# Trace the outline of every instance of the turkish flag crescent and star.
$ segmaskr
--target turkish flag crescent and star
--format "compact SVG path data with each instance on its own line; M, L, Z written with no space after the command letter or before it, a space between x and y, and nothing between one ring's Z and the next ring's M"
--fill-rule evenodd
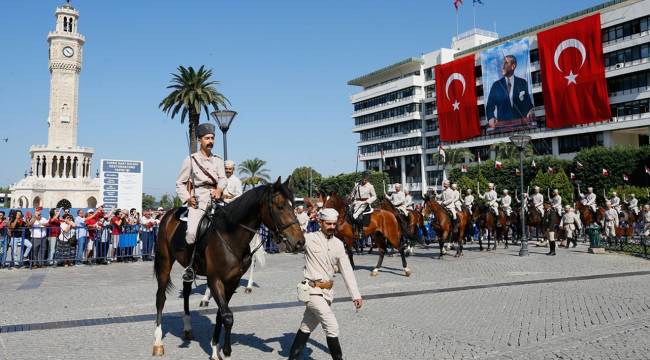
M480 132L476 92L475 65L475 57L473 54L435 67L436 93L440 131L440 140L445 142L458 141L478 136Z
M546 127L551 128L559 128L611 119L611 113L603 62L603 54L600 24L600 13L579 20L541 32L537 34L541 70L546 121Z

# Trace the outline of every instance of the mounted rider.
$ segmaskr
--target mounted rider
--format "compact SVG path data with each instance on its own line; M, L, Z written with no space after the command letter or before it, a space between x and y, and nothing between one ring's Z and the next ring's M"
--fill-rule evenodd
M535 208L541 215L543 218L544 212L544 197L542 193L540 193L540 187L538 186L534 186L533 190L534 190L533 194L531 197L532 203Z
M488 202L488 205L497 217L498 215L498 195L494 188L496 188L495 187L494 183L488 183L488 190L486 193L482 194L480 192L480 188L479 190L477 186L477 191L480 198L483 199Z
M468 211L471 216L472 213L472 209L474 201L474 196L472 195L472 191L471 189L467 189L466 192L467 195L465 196L463 200L463 204Z
M405 206L407 210L414 210L414 205L412 196L410 193L410 191L405 189L404 191L405 197Z
M644 205L643 217L644 225L644 236L649 236L650 234L650 205L646 204L647 205Z
M631 197L630 200L624 201L627 205L628 209L636 215L634 216L638 216L640 210L638 206L638 200L635 195L634 193L630 194Z
M562 198L559 193L559 189L554 189L553 192L553 196L551 199L551 207L556 211L559 216L563 216Z
M617 211L620 216L621 212L621 201L617 194L618 193L614 191L613 193L612 191L612 197L611 199L607 199L606 195L605 198L605 200L610 202L613 208Z
M579 192L579 197L583 198L582 202L585 206L590 208L593 213L596 213L597 209L597 196L593 191L593 187L588 187L586 197L584 193Z
M350 196L353 200L353 214L352 216L354 221L357 226L357 231L361 233L360 238L363 238L363 225L361 216L377 198L377 196L373 185L369 181L369 172L365 170L362 174L362 179L354 188Z
M454 226L454 231L457 227L457 223L456 204L455 205L456 197L454 191L450 188L450 184L449 180L444 180L442 184L444 189L440 195L440 201L441 205L447 209L451 213L452 217L452 222Z
M458 190L458 186L456 183L452 183L451 186L452 190L454 193L454 204L457 212L461 212L462 210L462 201L460 191Z
M408 216L408 212L406 206L406 197L405 193L401 189L401 184L399 183L394 184L395 191L389 196L385 195L396 209L404 216Z
M211 154L215 139L215 126L209 123L204 123L197 126L196 133L199 140L200 150L184 159L176 183L176 192L181 201L186 204L188 209L187 220L186 243L191 246L195 243L197 228L202 217L206 212L212 201L221 198L227 183L223 160L219 156ZM192 250L192 258L183 275L183 281L192 281L193 277L192 266L195 252Z
M509 218L512 212L511 203L512 205L512 199L507 189L504 189L502 192L503 195L500 200L501 202L501 208L504 212L505 213L507 218Z

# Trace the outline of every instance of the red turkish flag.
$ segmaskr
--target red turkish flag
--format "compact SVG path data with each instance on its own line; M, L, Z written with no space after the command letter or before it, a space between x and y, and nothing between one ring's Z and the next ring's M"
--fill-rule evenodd
M546 120L546 127L551 128L559 128L611 119L611 113L603 62L603 54L600 24L600 13L541 32L537 34Z
M471 55L435 67L437 105L440 129L440 139L445 142L458 141L478 136L480 132L476 92L475 65L475 55Z

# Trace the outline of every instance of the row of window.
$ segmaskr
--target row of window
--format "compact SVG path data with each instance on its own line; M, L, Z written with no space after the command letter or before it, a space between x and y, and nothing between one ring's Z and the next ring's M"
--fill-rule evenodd
M366 115L355 118L355 125L357 126L362 125L395 117L408 114L414 113L418 113L420 110L420 104L416 104L412 103L412 104L405 105L389 109Z
M440 137L438 136L427 136L425 140L425 148L428 149L437 148L440 144Z
M603 145L603 133L601 132L599 133L589 133L581 134L559 137L558 141L559 143L559 153L571 153L580 151L582 149Z
M642 114L650 112L650 99L641 99L643 100L638 100L621 103L613 104L611 106L611 110L612 116L618 117L619 116L626 116Z
M400 149L417 146L421 146L421 140L420 136L415 138L411 138L382 143L369 145L361 146L361 153L364 154L378 152L382 150L386 151L391 150Z
M614 64L629 62L647 58L650 57L650 44L647 43L620 50L604 54L604 64L606 67L616 65Z
M648 30L648 26L650 23L650 17L646 16L641 18L636 19L617 25L601 29L603 43L605 43L613 41L644 32Z
M375 128L363 131L360 133L360 137L361 141L367 141L382 138L396 136L402 134L406 134L414 130L421 129L423 123L419 120L415 120L383 127Z
M609 94L650 86L650 70L632 73L610 78L607 79L607 85Z
M411 87L388 93L366 100L354 103L354 111L358 111L369 108L384 104L390 102L413 96L415 92L416 87Z

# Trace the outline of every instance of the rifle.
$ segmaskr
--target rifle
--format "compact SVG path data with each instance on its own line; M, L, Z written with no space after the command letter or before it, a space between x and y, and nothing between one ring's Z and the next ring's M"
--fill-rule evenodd
M188 130L188 134L187 139L186 137L189 152L190 172L190 177L187 182L186 184L187 190L190 196L190 198L195 197L195 195L193 183L194 176L193 167L193 163L191 158L192 156L192 151L189 132ZM188 201L188 206L189 204L189 199ZM198 203L197 206L198 208Z

